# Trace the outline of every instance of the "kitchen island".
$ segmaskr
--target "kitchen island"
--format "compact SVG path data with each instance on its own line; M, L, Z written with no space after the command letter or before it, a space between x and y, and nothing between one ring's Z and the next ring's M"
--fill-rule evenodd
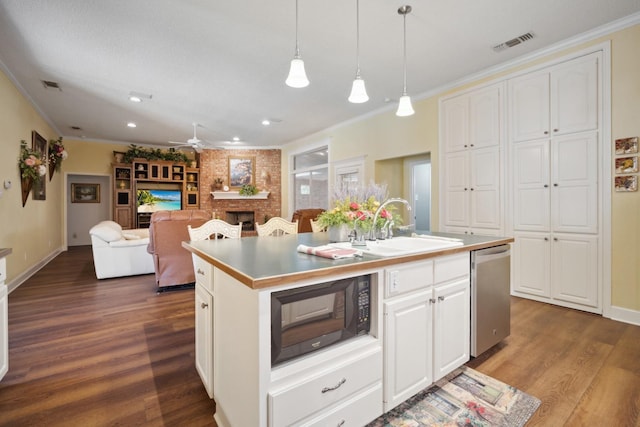
M469 360L469 251L513 242L511 238L464 236L434 233L439 236L462 238L462 246L426 252L387 257L365 255L361 257L333 260L296 252L297 245L318 246L328 244L326 233L306 233L296 235L186 242L182 245L193 253L196 276L196 366L209 394L216 402L215 420L219 426L351 425L361 426L397 405ZM371 283L369 332L274 366L271 362L271 298L277 292L366 275Z

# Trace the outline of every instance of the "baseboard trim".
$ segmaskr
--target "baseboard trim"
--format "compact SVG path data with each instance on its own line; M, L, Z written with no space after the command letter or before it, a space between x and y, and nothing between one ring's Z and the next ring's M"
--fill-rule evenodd
M16 289L23 283L31 277L46 265L58 255L63 252L63 248L58 248L49 254L44 258L35 264L18 276L11 281L7 283L8 291L9 294Z
M610 319L614 320L635 325L640 326L640 311L628 309L623 307L611 306L610 313Z

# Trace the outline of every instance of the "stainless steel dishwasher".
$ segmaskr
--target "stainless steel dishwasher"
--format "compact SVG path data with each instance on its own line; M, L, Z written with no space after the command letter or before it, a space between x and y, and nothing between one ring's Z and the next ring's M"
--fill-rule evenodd
M501 245L471 252L471 356L477 357L484 352L505 338L510 335L510 245Z

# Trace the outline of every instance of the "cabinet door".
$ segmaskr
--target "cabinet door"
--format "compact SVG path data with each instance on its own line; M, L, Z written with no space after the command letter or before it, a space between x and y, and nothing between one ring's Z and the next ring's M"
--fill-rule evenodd
M596 233L598 225L598 158L597 135L595 131L586 133L568 135L552 139L552 167L551 218L553 231L581 233Z
M197 284L195 291L195 361L196 369L210 398L213 398L213 296L206 291L200 284Z
M473 93L469 96L469 148L478 148L494 146L498 146L500 142L500 115L501 111L500 106L500 90L499 86L492 86L492 87Z
M512 179L513 187L513 230L538 231L549 232L549 199L550 195L549 180L549 140L539 140L513 145Z
M500 228L501 222L500 172L501 168L500 157L500 152L498 148L489 148L485 149L475 149L469 151L470 185L469 190L470 224L472 228Z
M129 229L133 228L132 207L114 207L114 221L120 225L124 229Z
M385 353L384 386L384 410L388 411L432 383L432 305L430 301L432 289L397 297L384 304L384 319L385 323L384 348Z
M550 76L551 106L551 127L553 135L558 135L596 129L598 125L598 54L593 54L584 58L570 61L553 68Z
M470 283L468 278L444 285L434 287L434 326L433 352L434 356L433 381L436 381L465 363L469 360L470 344Z
M460 151L466 149L469 144L469 111L468 96L462 95L442 102L442 126L443 138L446 152Z
M549 88L549 74L546 72L533 73L509 80L510 128L512 141L516 142L544 138L549 136L549 119L550 111Z
M444 168L445 180L445 188L444 219L445 225L450 226L467 227L469 224L469 190L468 153L463 151L446 155Z
M573 303L594 307L598 307L598 264L597 237L592 236L565 234L554 234L551 242L552 252L552 268L553 298Z
M6 285L4 285L4 275L2 275L0 286L0 381L8 371L9 362L8 343L8 298Z
M513 248L513 290L515 291L542 297L550 297L550 246L549 235L545 233L516 233Z

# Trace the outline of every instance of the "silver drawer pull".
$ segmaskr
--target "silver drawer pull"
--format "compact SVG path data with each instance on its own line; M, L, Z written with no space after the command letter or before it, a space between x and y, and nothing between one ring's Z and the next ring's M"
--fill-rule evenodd
M337 427L340 427L344 425L346 421L344 419L340 421L337 425Z
M445 299L445 297L443 296L438 296L438 301L444 301Z
M322 389L322 393L324 393L338 389L338 388L346 382L346 378L342 378L338 384L333 387L325 387Z
M204 271L198 268L197 270L197 274L203 275L205 274Z
M208 304L206 303L201 303L201 308L204 309L208 307Z

